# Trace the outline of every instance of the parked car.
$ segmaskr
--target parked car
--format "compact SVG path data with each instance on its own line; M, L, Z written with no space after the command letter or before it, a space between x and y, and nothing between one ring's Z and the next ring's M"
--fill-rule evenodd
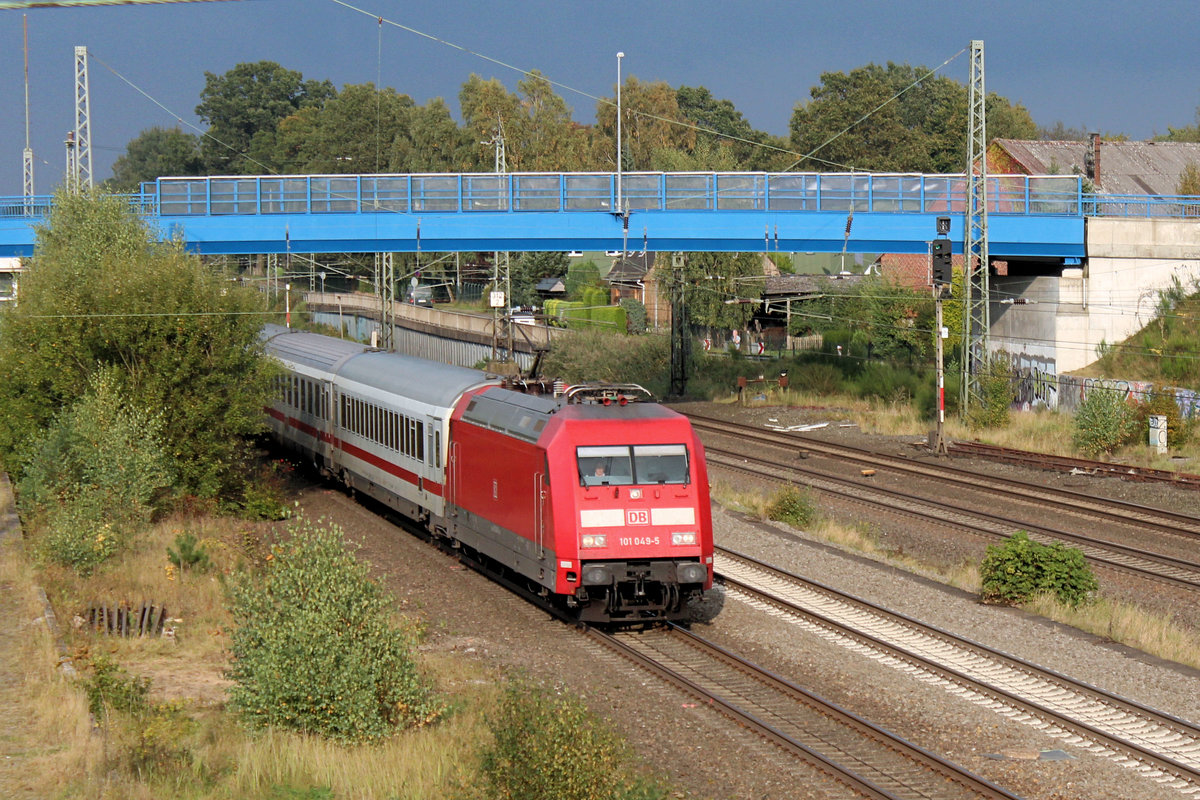
M414 305L429 307L433 307L433 287L429 286L416 286L410 290L406 300L407 303Z

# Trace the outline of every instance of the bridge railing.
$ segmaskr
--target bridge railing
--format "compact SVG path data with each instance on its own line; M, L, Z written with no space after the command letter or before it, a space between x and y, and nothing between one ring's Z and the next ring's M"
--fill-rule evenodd
M918 213L963 213L967 200L966 179L961 175L830 173L639 173L610 173L549 173L167 177L143 185L143 197L164 216L304 214L347 213L614 212L620 195L622 211L802 211ZM1081 180L1075 176L989 175L989 213L1080 215L1085 204Z
M1193 218L1200 219L1200 197L1190 196L1111 195L1097 195L1085 196L1085 215L1095 216L1149 218Z

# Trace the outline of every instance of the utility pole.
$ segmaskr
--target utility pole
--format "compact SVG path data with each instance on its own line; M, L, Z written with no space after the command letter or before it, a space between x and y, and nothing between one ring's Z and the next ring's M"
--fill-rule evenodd
M381 312L381 325L379 347L384 350L389 352L393 349L395 285L394 276L394 254L390 252L376 254L376 278L379 289ZM418 249L419 247L419 232L418 234Z
M25 201L25 215L33 215L32 200L34 193L34 159L30 141L29 63L27 13L23 18L24 48L24 78L25 100L25 146L23 152L23 194Z
M75 153L73 167L76 191L94 188L90 152L90 110L87 53L87 46L75 46L75 95L76 101L74 137L75 141Z
M515 333L513 329L511 306L511 272L508 252L503 252L503 273L501 273L501 253L494 250L493 288L498 287L503 276L503 304L505 308L503 316L507 329L509 359L515 361L513 353ZM501 118L497 117L496 129L491 140L481 143L494 146L494 171L498 175L507 173L505 138ZM493 335L492 360L496 359L498 337L499 333L498 329L500 317L494 291L491 304L493 309Z
M685 286L684 277L685 256L683 252L672 253L672 275L670 295L671 313L671 369L669 395L674 398L682 397L685 393L688 376L687 366L690 359L691 339L687 316L684 290Z
M989 367L990 309L989 265L987 219L986 109L986 96L984 78L984 43L974 39L971 43L971 60L967 192L967 211L964 229L964 282L961 401L960 413L966 416L972 403L982 404L983 377Z

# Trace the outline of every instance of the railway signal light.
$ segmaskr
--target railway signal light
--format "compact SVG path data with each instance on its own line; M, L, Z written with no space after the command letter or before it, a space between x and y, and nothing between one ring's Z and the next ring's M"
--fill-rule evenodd
M952 262L951 241L946 238L938 238L933 240L931 244L932 274L934 285L950 285L952 281Z

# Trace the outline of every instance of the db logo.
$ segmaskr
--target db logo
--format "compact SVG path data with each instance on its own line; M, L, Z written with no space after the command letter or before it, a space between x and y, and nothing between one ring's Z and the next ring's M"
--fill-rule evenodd
M627 524L631 526L640 525L649 525L649 511L645 509L626 509L626 516Z

